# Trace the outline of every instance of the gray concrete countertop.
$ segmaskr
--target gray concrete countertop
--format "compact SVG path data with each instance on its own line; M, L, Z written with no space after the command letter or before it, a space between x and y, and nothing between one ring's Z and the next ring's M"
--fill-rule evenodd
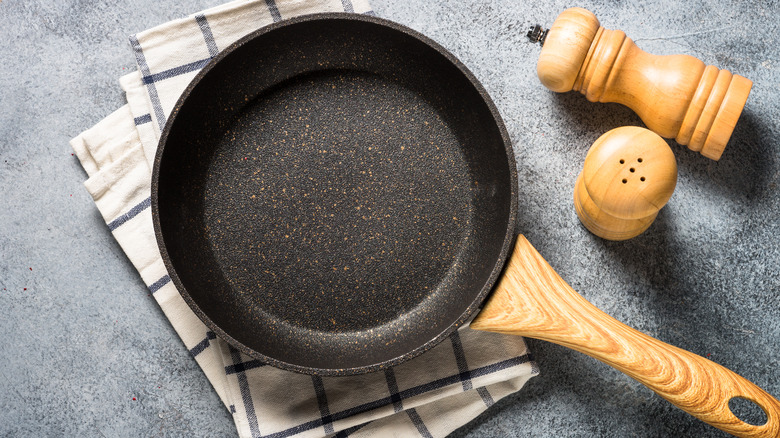
M650 335L709 358L739 373L780 398L780 189L777 184L780 173L780 34L777 1L708 0L623 2L586 0L578 4L595 12L605 27L624 30L642 49L655 54L689 54L755 81L752 93L723 158L716 163L669 141L678 159L679 182L672 199L646 234L622 243L607 242L588 233L578 222L572 203L573 184L589 146L604 132L622 125L643 125L636 115L618 104L593 104L577 93L554 94L539 84L534 67L540 48L525 41L527 27L537 22L549 25L570 2L516 2L511 0L398 2L373 0L377 15L405 24L433 38L458 56L484 84L505 119L518 159L521 199L519 228L573 287L609 314ZM0 191L0 436L174 436L235 437L233 421L109 232L82 184L86 176L67 141L125 103L117 78L136 67L125 36L216 4L221 0L37 1L0 1ZM508 436L571 437L714 437L726 435L677 410L643 386L591 358L549 343L529 340L542 374L457 432L456 437Z

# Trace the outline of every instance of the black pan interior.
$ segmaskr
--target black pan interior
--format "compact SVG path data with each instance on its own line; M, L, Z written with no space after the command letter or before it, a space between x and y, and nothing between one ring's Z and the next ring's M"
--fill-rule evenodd
M270 27L237 43L201 72L179 102L163 134L154 169L153 202L155 226L164 259L174 281L188 303L207 325L242 351L279 367L302 372L336 375L372 371L421 353L465 322L491 288L502 267L514 232L516 176L509 140L492 102L464 67L435 43L398 25L372 17L332 14L301 18Z

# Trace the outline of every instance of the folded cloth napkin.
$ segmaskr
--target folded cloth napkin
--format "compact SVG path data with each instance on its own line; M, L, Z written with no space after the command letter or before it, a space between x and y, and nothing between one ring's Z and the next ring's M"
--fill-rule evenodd
M170 280L159 253L152 226L150 192L151 168L160 133L174 104L193 77L215 55L237 39L266 24L302 14L331 11L373 14L366 0L238 0L165 24L129 37L139 70L120 79L128 103L70 142L89 177L85 184L110 230L140 274L163 311L232 414L240 437L389 436L444 436L473 419L499 399L519 390L538 370L522 338L463 329L423 355L395 367L370 374L347 377L325 377L304 375L276 369L244 355L216 336L193 313Z

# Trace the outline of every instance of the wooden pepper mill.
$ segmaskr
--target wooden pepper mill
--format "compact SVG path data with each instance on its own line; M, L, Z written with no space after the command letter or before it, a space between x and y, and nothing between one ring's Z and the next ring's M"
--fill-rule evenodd
M665 140L651 131L640 127L627 126L611 130L596 140L586 156L583 170L576 179L574 194L574 205L581 222L592 233L609 240L626 240L641 234L653 223L658 212L669 200L675 188L677 179L677 167L674 155Z
M549 30L544 30L538 25L528 33L530 39L541 42L543 46L537 65L538 76L546 87L556 92L579 91L593 102L616 102L626 105L637 113L649 129L666 138L674 138L677 142L714 160L720 158L746 102L753 81L717 68L689 55L656 56L640 50L623 31L603 29L593 12L580 8L569 8L559 15Z

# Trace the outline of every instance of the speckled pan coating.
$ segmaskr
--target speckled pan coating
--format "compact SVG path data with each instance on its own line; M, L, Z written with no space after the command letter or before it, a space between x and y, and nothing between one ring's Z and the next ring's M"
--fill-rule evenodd
M369 372L404 361L430 348L467 321L496 282L513 241L516 213L516 169L508 136L494 104L470 72L442 47L416 32L386 20L351 14L320 14L285 21L260 30L226 49L196 77L176 106L163 133L154 166L152 196L155 231L168 272L189 305L211 329L247 355L288 370L323 375L345 375Z

